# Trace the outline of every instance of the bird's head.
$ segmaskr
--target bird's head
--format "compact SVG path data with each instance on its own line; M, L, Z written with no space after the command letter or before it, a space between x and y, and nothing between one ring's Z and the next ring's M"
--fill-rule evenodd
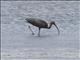
M54 21L51 21L51 25L52 24L57 28L58 32L59 35L60 33L59 29Z
M51 21L51 24L55 25L55 22L53 21Z

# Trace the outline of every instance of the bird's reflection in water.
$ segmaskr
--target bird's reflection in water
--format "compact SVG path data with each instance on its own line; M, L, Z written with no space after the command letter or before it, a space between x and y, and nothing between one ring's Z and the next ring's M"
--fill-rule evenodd
M58 34L54 35L46 34L38 36L39 35L31 35L31 34L27 37L31 40L43 40L53 38L58 37L56 35Z

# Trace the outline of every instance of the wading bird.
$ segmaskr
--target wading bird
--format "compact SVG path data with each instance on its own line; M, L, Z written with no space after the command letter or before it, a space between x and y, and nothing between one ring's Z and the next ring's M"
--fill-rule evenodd
M51 21L49 24L45 21L40 19L32 18L26 18L25 20L29 23L39 28L38 36L40 36L40 32L41 28L43 28L50 29L53 24L57 29L58 31L58 34L60 34L60 32L57 26L54 21ZM32 31L30 26L28 26L30 30L32 33L33 36L34 34L34 32Z

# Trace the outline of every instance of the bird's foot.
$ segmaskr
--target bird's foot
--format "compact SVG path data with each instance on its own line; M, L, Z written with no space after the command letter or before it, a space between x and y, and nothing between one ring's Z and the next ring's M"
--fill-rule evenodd
M34 33L31 34L34 35Z
M38 34L38 37L40 37L40 34Z

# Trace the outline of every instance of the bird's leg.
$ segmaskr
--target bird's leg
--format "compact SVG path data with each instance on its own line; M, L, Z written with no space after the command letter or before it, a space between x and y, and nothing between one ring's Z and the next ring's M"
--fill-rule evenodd
M29 25L28 27L32 33L33 36L34 34L34 33Z
M39 29L38 36L40 36L40 27Z

